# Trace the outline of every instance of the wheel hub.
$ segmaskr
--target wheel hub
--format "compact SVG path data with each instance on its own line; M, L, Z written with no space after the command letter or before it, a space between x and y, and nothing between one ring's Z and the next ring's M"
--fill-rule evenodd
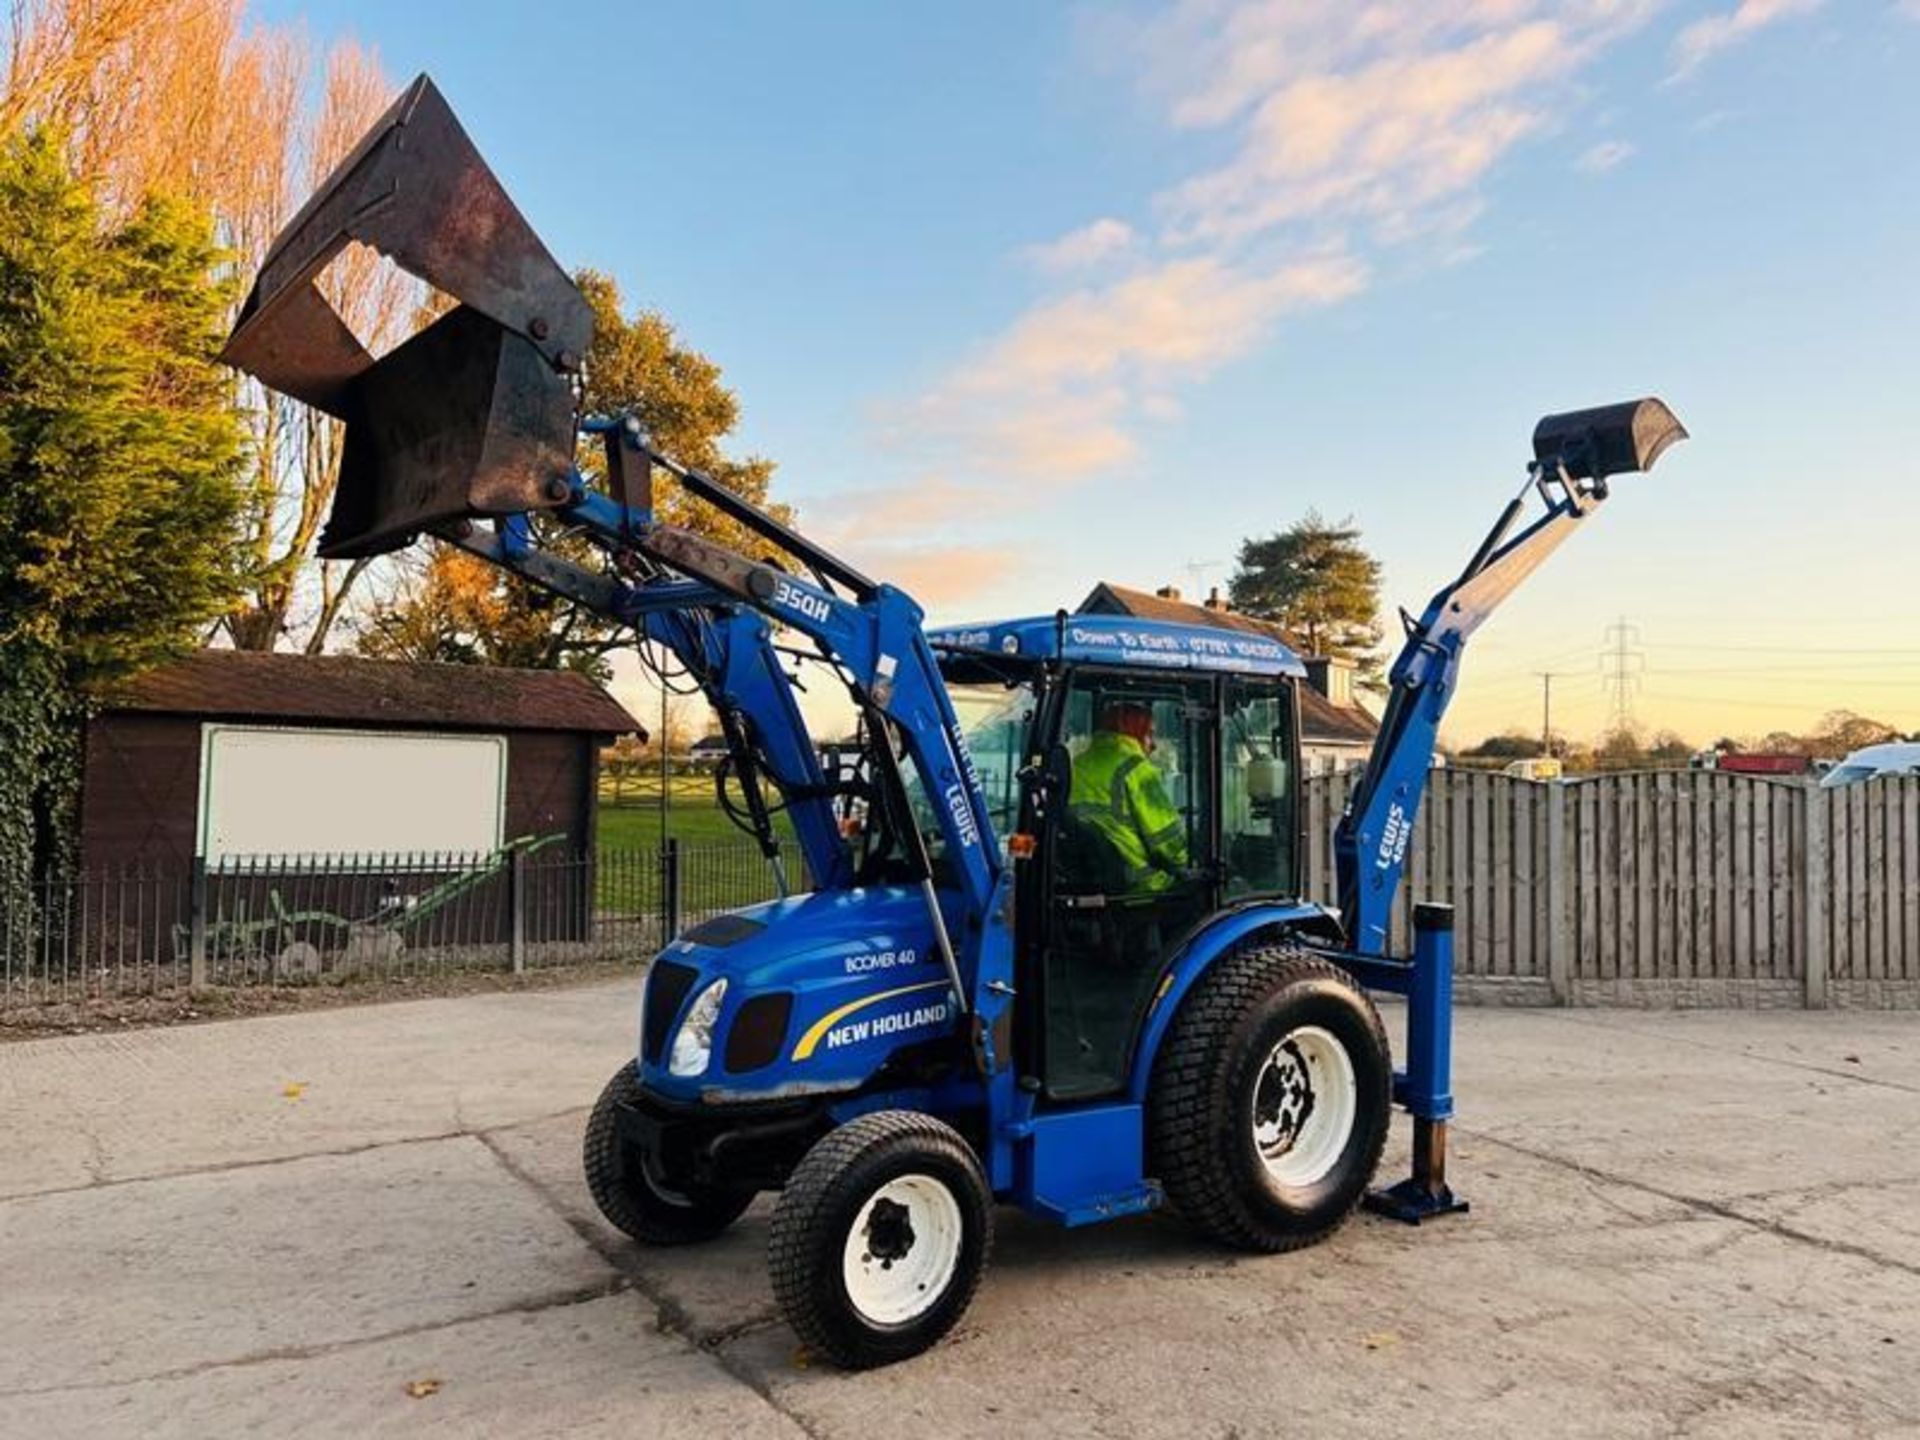
M1288 1152L1314 1112L1316 1101L1312 1071L1295 1041L1290 1037L1277 1048L1260 1077L1255 1104L1255 1127L1263 1158L1276 1159Z
M875 1201L870 1211L866 1229L868 1254L884 1268L891 1268L893 1262L905 1258L912 1248L916 1238L911 1221L911 1213L907 1206L883 1196Z
M909 1173L883 1183L868 1197L846 1230L841 1272L848 1300L868 1323L889 1326L911 1323L932 1309L948 1291L959 1268L965 1233L960 1204L946 1182L927 1173Z
M1283 1186L1302 1186L1317 1183L1334 1168L1352 1135L1358 1111L1356 1078L1352 1061L1340 1040L1321 1026L1304 1026L1281 1037L1254 1078L1250 1120L1254 1146L1268 1174Z

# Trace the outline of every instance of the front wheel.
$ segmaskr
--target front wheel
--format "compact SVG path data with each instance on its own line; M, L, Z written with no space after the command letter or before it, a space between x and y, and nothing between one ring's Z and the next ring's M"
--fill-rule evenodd
M1379 1162L1391 1116L1391 1067L1386 1033L1370 1000L1342 970L1296 946L1284 945L1232 954L1202 979L1177 1016L1156 1062L1149 1106L1149 1143L1155 1173L1178 1209L1197 1227L1224 1243L1250 1250L1283 1251L1314 1243L1339 1226L1358 1204Z
M583 1168L589 1189L604 1218L631 1238L650 1245L690 1244L713 1238L733 1223L754 1199L754 1191L721 1188L673 1180L661 1157L622 1133L617 1112L639 1101L640 1087L634 1064L628 1063L609 1080L590 1114L583 1141Z
M974 1152L954 1129L928 1115L897 1110L865 1114L830 1132L812 1147L789 1178L770 1225L769 1264L772 1286L783 1313L803 1342L845 1368L864 1369L904 1359L926 1350L951 1329L969 1304L985 1269L992 1242L991 1195Z

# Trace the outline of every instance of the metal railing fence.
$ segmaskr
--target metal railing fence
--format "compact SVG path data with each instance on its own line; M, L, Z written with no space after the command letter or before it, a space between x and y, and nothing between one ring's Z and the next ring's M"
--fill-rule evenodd
M773 869L754 845L670 840L660 849L569 853L517 847L488 855L259 856L178 870L141 866L40 880L0 895L0 1008L185 992L205 987L335 984L364 979L403 979L465 971L508 971L649 957L683 927L711 914L775 897ZM798 856L784 855L791 884L805 883Z

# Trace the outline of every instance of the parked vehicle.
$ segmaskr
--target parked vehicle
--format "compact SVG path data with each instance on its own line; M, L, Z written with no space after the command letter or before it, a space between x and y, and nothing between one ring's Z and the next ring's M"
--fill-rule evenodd
M1882 776L1897 775L1920 775L1920 742L1890 742L1860 748L1847 756L1820 780L1822 789L1840 788Z
M1541 782L1556 781L1564 779L1564 762L1557 757L1535 757L1510 761L1501 772L1505 776Z
M1816 763L1811 756L1800 754L1725 752L1708 751L1693 756L1688 764L1690 769L1752 775L1783 776L1800 776L1815 773Z

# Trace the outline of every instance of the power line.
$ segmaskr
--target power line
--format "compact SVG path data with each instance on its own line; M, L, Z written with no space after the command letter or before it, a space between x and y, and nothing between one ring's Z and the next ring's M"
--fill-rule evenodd
M1672 642L1663 644L1662 648L1690 652L1717 653L1748 653L1798 655L1817 654L1821 655L1842 654L1903 656L1920 656L1920 647L1853 647L1835 646L1814 642L1798 645L1730 645L1689 642Z

